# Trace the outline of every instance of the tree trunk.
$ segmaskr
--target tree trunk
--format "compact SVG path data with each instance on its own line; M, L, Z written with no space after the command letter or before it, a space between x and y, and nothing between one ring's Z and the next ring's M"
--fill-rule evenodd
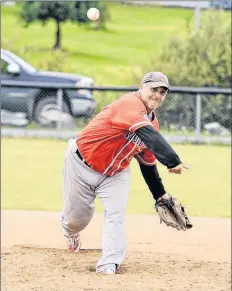
M61 34L60 23L58 20L56 23L57 24L56 39L55 45L53 47L54 50L59 49L60 49Z

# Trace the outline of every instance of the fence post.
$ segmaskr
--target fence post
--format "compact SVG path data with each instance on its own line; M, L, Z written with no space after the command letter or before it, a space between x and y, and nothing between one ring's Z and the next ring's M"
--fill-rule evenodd
M63 91L62 89L58 89L57 92L57 104L58 110L61 114L62 111L63 97ZM61 115L59 118L58 116L57 123L57 129L61 129L62 125L62 120Z
M194 14L195 29L197 32L200 28L200 15L201 9L200 4L197 0L196 3Z
M196 96L196 120L195 118L196 125L195 123L196 129L196 137L197 141L199 141L201 136L201 96L202 95L198 94Z

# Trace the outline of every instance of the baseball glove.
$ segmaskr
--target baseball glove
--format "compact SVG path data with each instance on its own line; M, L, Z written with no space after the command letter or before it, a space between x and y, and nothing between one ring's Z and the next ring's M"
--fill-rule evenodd
M186 231L184 230L189 229L193 227L192 223L189 220L185 212L185 209L176 199L171 196L168 197L170 198L164 198L160 197L156 202L155 204L155 208L160 218L160 223L164 222L167 226L170 226L177 229L177 230L181 230Z

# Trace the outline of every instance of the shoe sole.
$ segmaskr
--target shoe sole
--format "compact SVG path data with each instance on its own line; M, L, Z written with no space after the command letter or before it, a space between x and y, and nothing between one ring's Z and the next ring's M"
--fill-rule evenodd
M119 269L117 269L114 271L109 273L102 271L96 271L97 274L108 275L112 275L119 274Z
M115 275L116 273L115 272L111 273L103 272L96 272L96 274L101 275Z

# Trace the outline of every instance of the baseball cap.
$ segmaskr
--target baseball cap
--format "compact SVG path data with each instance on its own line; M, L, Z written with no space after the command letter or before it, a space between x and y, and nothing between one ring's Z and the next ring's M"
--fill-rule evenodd
M144 76L142 80L141 85L151 82L152 82L156 83L154 87L166 87L169 91L170 89L169 82L167 76L161 72L149 72Z

